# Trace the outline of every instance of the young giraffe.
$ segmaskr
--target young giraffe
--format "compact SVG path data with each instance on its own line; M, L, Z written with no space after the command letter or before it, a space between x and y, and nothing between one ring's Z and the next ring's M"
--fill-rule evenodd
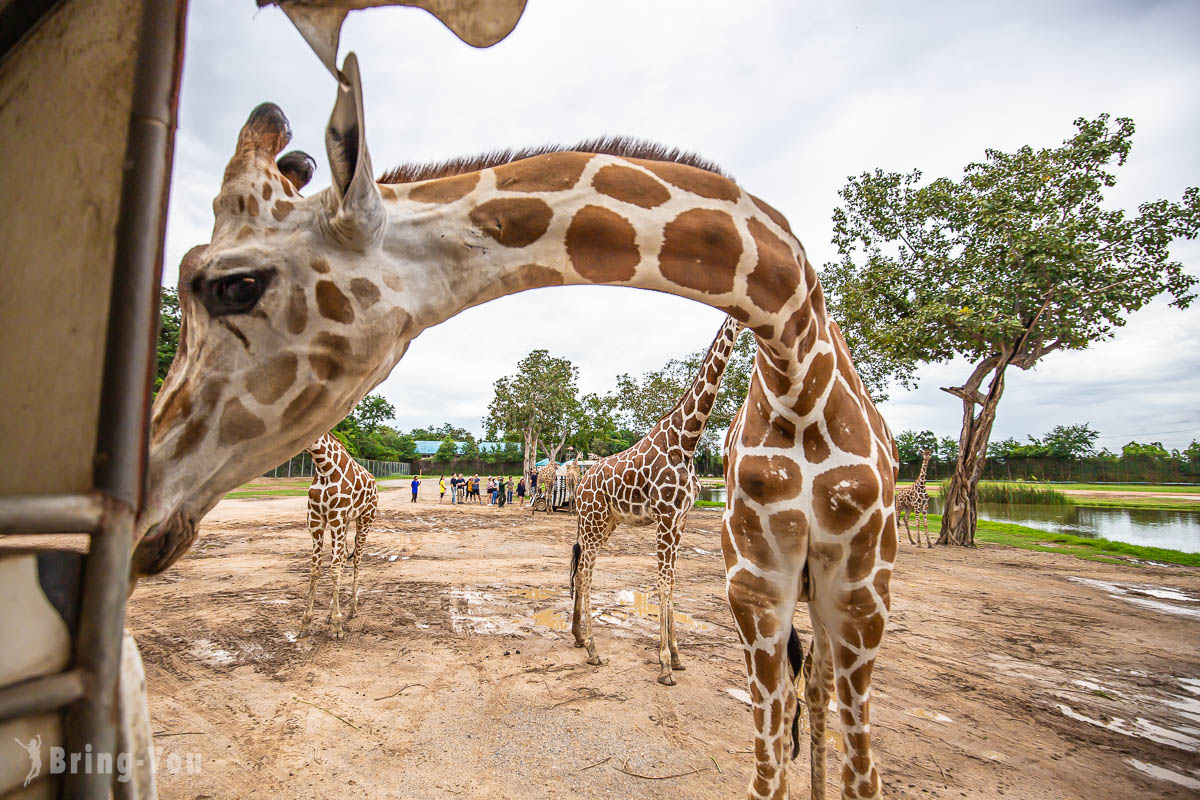
M585 476L579 490L577 541L572 551L571 582L574 602L572 628L576 647L587 647L588 664L601 665L592 634L591 581L597 554L619 522L656 526L657 586L659 600L660 634L658 683L675 686L672 670L683 670L676 643L673 607L676 556L686 518L701 490L692 461L716 399L723 376L742 325L728 316L708 351L688 392L634 447L599 460Z
M313 480L308 492L308 523L313 542L308 595L299 637L308 636L320 570L324 531L329 530L331 542L330 572L333 588L327 621L333 623L335 638L341 639L343 634L339 594L341 573L346 559L346 532L352 520L355 525L352 590L350 601L349 618L356 616L358 605L358 581L361 558L368 531L378 509L378 489L374 477L353 459L336 437L327 432L306 449L312 457L314 468Z
M927 449L921 451L923 459L919 473L913 484L909 487L897 490L895 495L897 512L904 523L910 544L920 545L920 535L922 526L924 527L926 543L928 548L932 549L927 521L927 515L929 504L929 497L926 487L926 476L927 466L931 456L931 451ZM909 524L909 511L915 512L918 528L917 541L913 541Z
M546 504L545 509L547 513L552 512L551 501L554 487L557 477L557 469L559 465L552 458L547 464L539 469L537 473L537 492L546 497ZM533 503L531 503L531 511L533 508Z
M580 484L581 478L581 471L579 467L579 451L576 449L573 459L567 466L565 473L566 485L566 489L570 498L570 510L577 511L576 493Z
M622 285L676 294L720 308L755 332L759 347L746 401L728 432L725 471L729 499L721 529L728 599L745 657L755 730L755 770L747 792L754 798L786 798L789 730L798 708L787 653L797 601L807 602L814 632L811 675L804 692L813 729L810 742L814 796L824 792L825 747L821 732L830 691L836 689L844 738L842 793L845 798L878 798L882 790L871 750L870 684L890 605L889 584L897 547L894 496L896 453L892 438L860 381L836 324L829 318L814 269L782 215L697 158L634 142L607 139L566 151L554 148L395 171L376 184L367 150L359 72L353 53L345 61L326 137L332 188L302 199L288 168L274 161L291 134L282 111L269 103L257 108L243 128L216 201L213 239L179 270L183 323L178 353L153 410L146 500L139 520L132 578L161 571L180 557L195 539L197 523L227 491L289 456L338 421L392 370L417 334L471 306L527 289L562 284Z

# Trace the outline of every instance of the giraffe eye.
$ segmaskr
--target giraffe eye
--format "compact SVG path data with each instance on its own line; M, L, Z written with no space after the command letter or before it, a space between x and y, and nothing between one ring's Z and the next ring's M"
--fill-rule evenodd
M246 313L253 309L265 291L274 271L261 270L253 272L228 275L205 282L203 296L204 304L212 316L217 316Z

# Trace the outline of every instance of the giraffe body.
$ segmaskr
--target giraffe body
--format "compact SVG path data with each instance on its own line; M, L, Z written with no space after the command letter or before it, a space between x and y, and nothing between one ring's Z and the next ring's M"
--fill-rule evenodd
M336 437L327 433L307 448L314 462L314 477L308 493L308 523L312 541L312 553L308 594L299 637L310 634L310 626L321 565L324 532L329 531L331 543L330 575L332 584L332 593L327 621L333 624L335 638L343 638L343 617L340 606L340 578L347 556L347 533L351 522L355 525L352 589L350 599L349 618L357 614L359 569L367 534L378 508L378 489L374 477L351 457Z
M380 185L371 170L357 60L347 56L326 135L332 187L306 198L297 194L305 176L277 156L291 137L286 117L270 103L256 108L243 128L214 205L215 221L211 243L190 252L179 270L183 321L178 354L154 404L146 498L132 562L133 576L158 573L179 558L195 539L198 522L229 490L300 449L332 426L389 373L418 333L482 302L533 288L570 284L618 285L662 291L706 303L745 323L759 341L747 399L728 432L725 469L729 497L721 531L728 599L745 659L754 718L755 772L747 793L754 798L786 798L789 729L798 708L787 652L796 602L806 600L815 633L810 660L817 677L805 689L812 719L824 716L820 692L836 691L844 739L842 793L845 798L878 798L881 784L871 751L870 685L890 606L889 584L896 553L895 444L855 370L839 329L828 316L815 271L783 216L702 161L634 143L607 140L584 147L408 170ZM814 773L824 769L824 743L812 740Z
M924 529L927 548L932 548L928 527L927 515L930 501L926 486L926 477L927 467L931 454L931 450L922 450L923 461L919 474L911 486L896 491L896 508L898 514L903 521L910 544L920 545L920 537L922 526ZM917 540L914 542L909 525L909 512L915 513L918 529Z
M537 473L537 494L531 502L530 509L536 512L539 502L542 503L544 512L552 513L553 491L557 478L557 470L559 465L551 458L546 465L540 468Z
M582 479L578 495L578 534L572 568L573 610L572 630L577 647L587 647L589 665L602 664L593 640L590 589L595 562L599 551L618 523L656 526L657 586L660 613L659 684L675 685L672 672L685 669L678 654L673 612L676 557L686 518L701 490L694 466L694 458L742 324L728 317L710 348L688 392L637 444L626 450L599 460Z
M570 509L573 513L577 511L577 492L580 485L582 475L579 465L579 453L577 450L573 459L568 465L565 472L566 488L570 501Z

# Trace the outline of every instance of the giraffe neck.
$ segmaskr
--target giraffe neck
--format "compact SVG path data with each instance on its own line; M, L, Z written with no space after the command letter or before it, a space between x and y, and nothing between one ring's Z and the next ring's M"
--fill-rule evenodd
M917 487L922 490L924 489L926 482L926 478L927 466L930 458L927 456L923 458L922 466L918 475L914 482L914 487Z
M689 389L672 410L655 426L665 429L673 440L677 442L689 458L694 455L714 407L724 374L742 326L732 318L727 318L710 347Z
M334 435L326 433L306 449L312 459L315 472L323 477L327 477L345 468L345 461L351 457Z
M600 284L650 289L686 297L723 310L754 331L762 345L775 353L771 366L798 375L801 356L826 334L825 308L814 271L781 217L721 176L682 165L583 153L556 153L468 174L415 183L379 185L387 217L383 239L371 263L376 268L394 307L404 312L389 323L401 329L402 339L382 373L394 365L413 336L467 308L528 289L560 285Z

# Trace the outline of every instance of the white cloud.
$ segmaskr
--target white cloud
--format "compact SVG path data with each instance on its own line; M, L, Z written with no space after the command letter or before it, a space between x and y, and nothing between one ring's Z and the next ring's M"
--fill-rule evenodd
M1144 199L1175 198L1200 174L1195 142L1200 136L1199 6L1191 2L1127 3L779 3L736 4L726 2L596 3L532 2L511 38L485 51L459 44L434 18L408 7L351 14L343 34L343 52L357 51L364 73L368 138L375 167L539 142L570 142L603 133L628 133L695 150L723 165L748 188L787 214L816 264L833 258L829 216L847 175L878 167L954 176L987 147L1050 146L1069 136L1073 118L1108 112L1138 121L1134 152L1111 199L1131 209ZM422 335L380 390L397 406L402 426L450 421L478 429L495 379L512 370L526 351L542 346L579 364L585 391L608 391L617 372L639 373L709 343L722 315L705 306L654 293L578 287L530 292L475 308ZM240 0L210 0L192 7L168 232L166 280L173 281L181 254L210 235L212 198L239 128L252 106L270 98L291 117L296 146L319 158L318 186L328 181L322 142L334 84L277 8L252 11ZM1168 310L1158 303L1136 315L1115 339L1081 353L1053 354L1032 374L1011 374L997 423L999 436L1041 433L1054 424L1089 421L1117 448L1123 434L1199 428L1200 312ZM964 379L965 364L924 368L921 388L885 405L893 430L915 427L956 434L960 415L958 401L935 388ZM1176 447L1200 435L1198 431L1150 436ZM1177 256L1196 271L1200 246L1177 247Z

